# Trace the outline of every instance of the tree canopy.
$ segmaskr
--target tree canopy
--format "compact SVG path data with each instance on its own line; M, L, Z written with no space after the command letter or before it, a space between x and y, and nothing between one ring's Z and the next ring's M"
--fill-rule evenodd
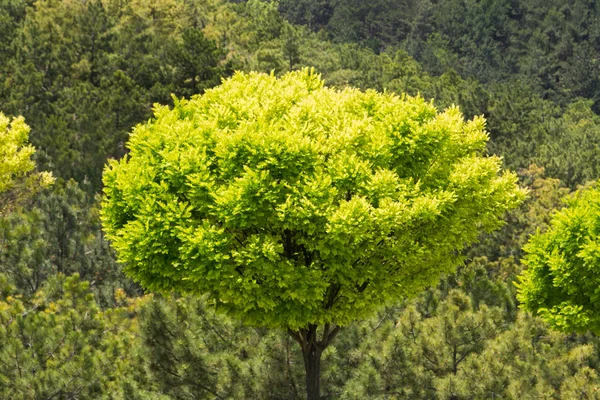
M39 190L51 184L53 180L51 174L44 172L39 173L34 171L35 163L31 158L35 152L34 147L28 144L28 138L29 128L21 117L10 119L0 112L0 215L5 212L8 207L15 204Z
M238 73L202 96L176 101L173 109L157 107L154 121L135 127L128 144L131 153L120 161L112 161L104 172L105 194L102 215L105 229L129 275L151 290L209 293L218 307L250 324L293 329L333 323L343 325L367 315L392 299L413 295L461 262L460 249L475 241L480 230L490 231L502 224L501 214L520 203L525 192L517 187L515 174L500 171L501 159L482 155L487 138L482 117L465 122L459 110L453 106L442 113L422 98L347 89L339 91L324 87L320 77L309 70L287 74L279 79L271 75Z
M597 267L600 261L600 242L598 234L598 228L600 221L600 187L596 184L591 187L573 194L567 201L567 207L555 214L547 231L543 232L539 231L532 237L524 248L526 255L523 261L528 267L520 277L518 296L524 309L538 314L555 328L566 331L587 331L600 332L600 292L598 288L600 284Z

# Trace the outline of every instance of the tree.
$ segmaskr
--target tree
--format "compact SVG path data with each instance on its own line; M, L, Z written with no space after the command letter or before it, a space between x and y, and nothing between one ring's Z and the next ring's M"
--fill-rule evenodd
M190 9L183 0L83 1L40 0L27 9L22 21L14 20L15 31L5 38L12 41L0 54L3 59L14 53L6 62L0 62L0 98L5 112L15 115L23 115L31 126L31 142L39 149L36 163L45 169L52 170L55 176L68 180L72 178L80 183L89 182L88 191L99 191L101 184L101 172L107 158L122 158L127 134L134 125L151 117L152 103L169 103L171 93L188 96L218 84L222 74L229 74L229 63L220 62L228 53L191 26ZM7 30L2 25L3 7L0 3L0 31Z
M98 213L99 208L92 198L72 180L62 184L56 184L51 191L45 191L30 201L27 208L9 213L0 220L0 275L5 275L10 283L15 286L17 293L30 297L39 291L48 278L59 273L69 275L77 273L84 279L89 280L92 288L98 295L101 305L111 304L115 287L127 287L127 281L124 277L107 242L103 237Z
M29 130L22 117L18 117L11 120L0 112L0 215L6 212L9 207L25 199L41 189L50 185L53 180L51 174L44 172L34 172L35 163L31 158L35 152L35 148L27 143Z
M175 45L172 51L172 56L173 62L177 68L175 73L179 91L185 97L195 94L201 93L207 88L215 86L219 81L221 76L225 72L223 68L219 67L219 60L224 56L225 52L217 47L215 42L206 38L200 29L192 28L188 28L182 32L183 43Z
M283 0L279 2L279 9L282 15L286 17L289 21L299 25L301 24L305 25L312 30L317 31L327 25L333 11L330 0L301 0L297 1Z
M600 188L596 184L590 188L574 193L567 201L567 207L555 214L547 231L543 233L539 231L531 238L524 248L526 255L523 261L528 267L520 277L518 288L518 297L524 309L539 315L552 326L560 330L584 332L590 330L596 333L600 332L600 315L598 311L600 304L598 270L600 242L598 238L598 224L600 220Z
M482 117L466 122L455 106L438 115L433 105L418 97L404 97L348 88L342 91L325 88L319 76L306 69L277 79L273 75L240 73L199 97L175 101L175 108L156 107L154 120L135 128L128 145L131 154L119 161L111 161L104 172L105 194L102 213L104 227L129 275L150 290L208 293L217 308L253 325L286 329L301 346L304 358L308 399L319 399L320 357L342 326L367 316L391 300L410 296L436 281L441 273L451 271L462 261L461 250L476 239L480 231L489 231L502 225L501 215L524 199L525 192L517 187L514 173L500 173L500 158L482 156L487 138Z
M76 273L68 278L60 274L51 278L31 301L25 301L19 295L0 297L0 397L14 399L79 398L83 399L100 398L107 394L112 398L132 398L115 396L126 379L134 380L139 373L135 359L135 352L131 351L136 341L137 323L130 310L136 304L132 301L122 307L101 311L89 289L89 282L81 281ZM120 296L125 303L126 297L121 291Z
M370 320L371 325L361 324L357 343L346 353L339 349L337 354L348 359L336 361L349 376L337 398L346 399L378 399L401 398L426 399L472 399L515 398L525 399L556 398L597 398L598 383L593 358L597 340L585 341L573 340L563 333L550 330L546 323L525 313L519 313L516 322L506 325L502 320L502 310L494 307L473 308L465 294L458 291L451 291L447 299L441 302L434 315L427 316L412 305L395 315L396 320ZM568 394L587 391L589 397ZM582 379L591 372L589 383Z
M155 394L161 393L172 399L287 399L297 398L290 390L289 373L286 369L286 361L278 359L284 351L279 347L286 347L288 355L293 344L291 338L276 331L260 331L243 325L237 321L220 314L216 314L204 299L193 296L164 298L160 296L153 296L151 300L141 305L138 318L140 325L138 345L140 349L140 357L144 364L140 369L145 370L151 384L148 388Z

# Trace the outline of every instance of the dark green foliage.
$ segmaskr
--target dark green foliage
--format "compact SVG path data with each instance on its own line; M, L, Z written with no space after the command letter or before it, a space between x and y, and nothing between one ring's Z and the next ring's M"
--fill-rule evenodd
M401 42L410 43L415 40L423 39L428 28L427 19L433 4L429 1L405 0L401 1L385 0L377 0L366 2L358 0L343 1L335 0L331 2L333 10L332 15L328 22L328 30L336 41L345 42L355 42L362 43L367 47L378 52L390 44L394 45Z
M294 24L305 25L310 29L316 31L323 28L328 25L330 19L333 13L334 8L333 1L329 0L281 0L279 3L279 9L284 17Z
M56 184L54 188L39 195L29 209L13 213L6 218L0 220L0 273L14 286L17 293L30 297L40 289L48 278L54 275L79 273L82 278L90 281L103 303L109 301L115 286L130 285L122 276L120 268L116 263L114 254L104 239L99 222L97 205L92 197L78 187L75 182L71 181L61 184Z
M301 361L294 350L293 342L289 337L245 327L232 320L216 314L204 300L191 298L177 298L164 299L156 296L142 307L140 315L141 354L155 392L164 394L173 399L212 399L216 398L283 399L300 398L297 392L303 389L294 381L302 370L297 368L293 373L297 376L291 376L291 361L301 367Z
M2 0L0 3L0 36L3 40L3 44L0 48L0 74L6 73L4 70L9 62L14 56L17 49L12 44L18 32L18 28L21 21L25 18L27 2L23 0ZM4 92L5 88L0 89L0 93Z
M77 275L66 278L61 274L46 280L44 289L39 291L31 301L24 301L17 296L3 296L0 301L0 397L8 399L45 399L52 398L71 399L76 398L89 399L98 398L104 395L117 395L121 382L135 378L137 374L130 349L136 338L132 335L134 322L125 309L100 311L89 288L89 282L81 281Z
M176 93L179 96L183 96L188 97L195 94L202 93L206 89L219 84L221 75L225 71L220 69L219 64L220 59L226 54L222 49L217 48L215 42L206 38L201 30L196 28L186 28L182 34L182 43L174 46L170 53L171 59L175 68L175 81L178 89Z
M204 337L198 337L190 326L190 315L184 307L188 305L181 301L175 302L176 309L167 309L165 303L155 300L143 309L141 317L143 322L141 329L144 346L147 351L146 358L149 372L152 379L160 391L175 399L196 398L212 398L217 395L217 383L219 372L218 367L209 364L208 357L212 349L199 345Z
M201 31L188 25L185 4L176 2L156 3L147 13L142 3L132 6L117 2L103 2L96 0L85 2L42 0L30 8L8 48L15 47L15 55L2 64L6 71L0 76L4 87L10 87L0 99L6 112L25 116L32 128L31 139L34 145L40 149L38 162L64 179L73 178L80 182L89 181L94 192L99 188L101 170L107 158L120 157L124 154L123 142L132 126L149 118L152 103L156 102L169 103L171 92L189 96L219 83L220 76L228 72L219 66L226 53L211 40L205 38Z

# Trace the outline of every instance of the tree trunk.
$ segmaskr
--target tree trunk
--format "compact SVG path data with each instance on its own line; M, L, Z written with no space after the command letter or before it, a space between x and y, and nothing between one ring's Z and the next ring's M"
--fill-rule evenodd
M317 343L314 343L309 347L302 349L306 374L306 382L307 400L320 400L320 376L321 356L322 352Z
M305 329L300 329L296 331L288 330L289 334L300 344L302 351L304 361L306 376L306 386L307 400L320 400L320 380L321 356L323 352L337 335L340 330L339 326L335 326L332 330L329 324L325 324L323 331L322 341L317 339L317 331L318 327L315 325L310 325Z

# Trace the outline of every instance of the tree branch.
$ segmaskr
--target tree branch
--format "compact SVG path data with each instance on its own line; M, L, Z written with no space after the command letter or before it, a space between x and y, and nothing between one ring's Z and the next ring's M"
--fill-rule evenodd
M303 345L303 341L301 336L299 332L296 332L288 328L287 331L290 336L297 342L302 346Z

